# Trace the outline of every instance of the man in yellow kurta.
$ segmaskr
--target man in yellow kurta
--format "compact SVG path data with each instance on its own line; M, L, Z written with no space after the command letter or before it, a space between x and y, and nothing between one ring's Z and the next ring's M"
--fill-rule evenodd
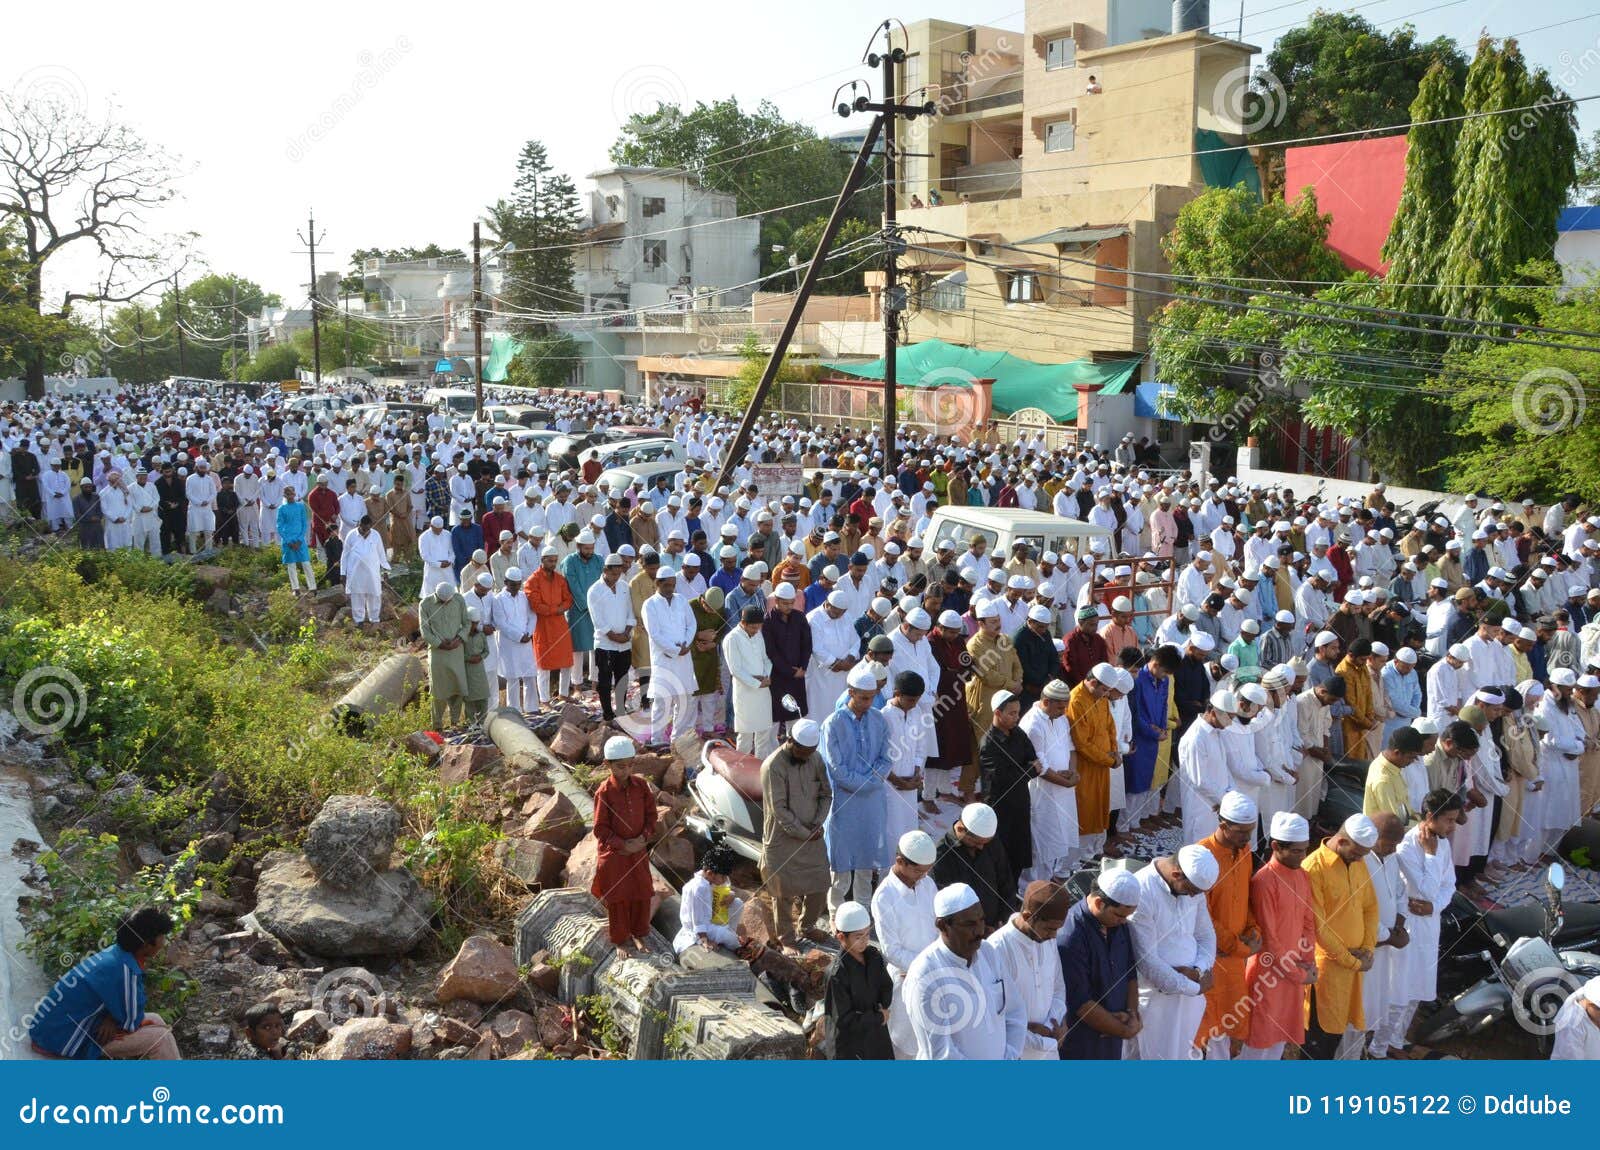
M1332 1060L1347 1026L1359 1031L1366 1030L1362 994L1362 975L1371 968L1377 940L1378 905L1368 869L1362 860L1378 841L1378 829L1364 813L1348 818L1340 831L1326 841L1302 864L1312 889L1316 934L1317 979L1308 996L1304 1053L1311 1059Z
M1080 853L1090 859L1104 848L1110 813L1111 771L1118 761L1116 729L1107 696L1117 678L1115 669L1107 662L1095 666L1087 677L1072 690L1067 711L1076 767L1080 777L1076 790Z
M1365 781L1362 812L1370 817L1381 812L1394 813L1408 827L1417 821L1419 813L1411 809L1408 785L1403 772L1422 756L1423 736L1411 726L1396 727L1391 734L1388 747L1370 763Z
M1022 683L1022 667L1010 637L1002 633L998 607L988 601L975 610L981 628L968 640L966 650L971 660L972 674L965 687L968 710L974 730L973 757L963 766L959 781L959 787L964 803L974 796L978 775L977 752L992 722L992 698L998 690L1019 691Z
M1358 638L1352 642L1350 650L1337 666L1336 673L1343 678L1346 685L1345 703L1351 712L1341 719L1346 758L1357 761L1370 761L1374 752L1368 747L1368 734L1377 724L1373 711L1373 693L1371 679L1367 665L1370 654L1370 643Z
M1206 993L1206 1010L1195 1043L1209 1059L1232 1060L1249 1034L1249 1000L1246 989L1246 964L1249 956L1261 950L1261 939L1250 905L1250 890L1254 867L1250 849L1259 811L1255 800L1232 789L1225 793L1220 804L1218 829L1199 843L1218 860L1219 879L1206 893L1207 907L1215 933L1217 957L1212 970L1214 983Z

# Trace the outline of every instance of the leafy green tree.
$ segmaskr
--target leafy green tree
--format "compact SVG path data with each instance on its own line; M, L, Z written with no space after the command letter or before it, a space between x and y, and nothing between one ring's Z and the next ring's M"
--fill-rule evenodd
M1600 129L1596 129L1586 141L1580 141L1578 145L1577 173L1573 189L1575 198L1586 205L1600 205Z
M1484 36L1467 76L1462 103L1464 114L1475 117L1464 121L1455 152L1454 179L1455 217L1440 272L1446 285L1439 294L1443 314L1462 318L1523 322L1531 317L1526 295L1484 289L1484 285L1513 284L1518 269L1530 261L1548 258L1557 237L1556 224L1567 191L1575 181L1577 148L1576 115L1572 105L1553 102L1566 98L1543 69L1529 70L1514 39L1498 42ZM1516 114L1489 114L1516 108L1534 109Z
M519 313L580 311L583 303L574 293L573 258L581 215L576 188L570 177L553 169L544 145L532 139L524 145L517 159L517 173L510 198L500 200L486 210L486 219L496 244L511 245L502 258L505 275L501 295L508 309L510 329L525 339L549 335L549 324Z
M577 363L583 356L582 349L577 341L567 333L557 332L550 335L526 341L508 367L506 381L509 386L529 388L546 387L561 387L569 384Z
M1280 94L1258 80L1251 95L1255 108L1247 107L1247 121L1263 125L1253 140L1269 142L1327 133L1379 128L1405 122L1422 80L1435 66L1443 70L1458 87L1466 71L1466 59L1452 39L1444 36L1420 42L1412 25L1405 24L1386 32L1355 13L1317 10L1304 24L1283 33L1265 60L1265 69L1283 86Z
M1508 496L1528 495L1543 501L1574 490L1591 502L1600 499L1600 414L1590 409L1596 402L1593 382L1600 378L1600 353L1578 350L1570 345L1593 345L1592 339L1535 332L1510 344L1478 342L1451 352L1434 386L1449 399L1461 418L1451 442L1459 449L1446 461L1449 490L1483 489ZM1600 330L1600 285L1592 281L1585 288L1559 295L1554 290L1518 289L1518 306L1531 312L1539 327L1586 331ZM1549 289L1559 282L1559 271L1549 264L1523 269L1526 279L1542 279Z
M631 116L609 154L615 163L684 169L709 189L735 195L739 214L762 213L762 274L786 267L788 252L772 252L773 245L788 246L789 232L828 212L851 166L854 156L800 122L785 120L773 103L762 102L752 111L743 110L734 97L707 104L699 101L692 110L666 104L653 112ZM879 220L882 193L859 191L850 204L853 216L865 221Z
M302 365L301 353L293 343L269 345L261 348L255 356L241 367L239 378L243 380L264 382L294 379L296 370Z
M29 301L27 287L29 266L19 240L19 226L13 221L0 219L0 377L29 373L37 361L45 371L53 371L73 332L73 325L63 317L43 314Z
M1390 294L1397 308L1436 315L1439 304L1438 289L1446 248L1454 223L1454 158L1461 127L1459 120L1443 123L1424 123L1461 115L1460 88L1450 70L1437 62L1427 73L1409 112L1415 125L1409 130L1405 180L1382 254L1390 265L1385 279L1394 286Z
M882 267L882 244L868 246L824 266L815 293L825 295L847 295L865 292L865 273ZM792 230L785 259L791 254L797 259L796 284L805 264L815 256L826 224L826 217L821 217ZM878 234L877 224L851 216L843 221L833 245L835 251ZM771 287L788 287L793 285L774 283Z

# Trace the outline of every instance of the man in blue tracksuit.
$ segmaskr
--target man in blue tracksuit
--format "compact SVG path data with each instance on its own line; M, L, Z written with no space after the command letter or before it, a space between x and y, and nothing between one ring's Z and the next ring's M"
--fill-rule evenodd
M28 1031L35 1050L44 1055L72 1059L177 1059L181 1057L171 1031L159 1015L146 1013L145 967L161 951L174 924L165 911L147 906L125 917L118 925L114 944L80 961L58 981L36 1008Z

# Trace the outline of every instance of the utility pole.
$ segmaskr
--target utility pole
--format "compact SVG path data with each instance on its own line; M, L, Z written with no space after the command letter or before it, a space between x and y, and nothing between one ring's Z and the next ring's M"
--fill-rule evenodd
M236 344L238 315L237 308L237 279L230 279L230 334L229 341L230 345L229 368L230 376L237 378L237 359Z
M186 349L184 337L181 303L181 294L178 274L175 270L172 277L174 296L175 326L179 364L179 375L186 375Z
M142 322L142 309L137 303L134 307L135 315L135 324L137 344L137 355L139 366L140 382L149 382L145 372L145 349Z
M862 143L826 223L816 251L805 272L756 389L732 443L725 454L714 488L725 485L748 447L750 436L846 213L849 200L859 188L881 133L887 141L892 141L896 120L936 115L937 107L932 101L917 106L896 103L886 91L884 100L875 104L866 95L836 106L841 117L868 111L877 113ZM886 446L886 463L893 466L893 342L888 342L884 423L889 436ZM891 93L893 82L891 67L906 60L904 48L890 48L885 59L869 53L866 62L870 68L883 64ZM898 323L891 319L887 280L884 305L886 341L893 341ZM891 270L899 237L891 233L886 235ZM887 224L894 223L892 189L886 197ZM892 21L885 21L882 26L887 39ZM886 185L892 186L891 169L886 168Z
M347 294L342 297L345 362L346 375L345 384L349 387L350 370L352 366L352 354L350 338L350 315L348 305L349 299Z
M308 230L306 235L299 237L308 250L310 262L310 278L311 314L313 338L313 352L314 382L320 388L322 380L320 350L319 302L316 266L316 247L322 238L315 233L314 212L308 211Z
M897 366L896 362L901 304L897 282L897 256L902 244L896 225L898 192L896 182L897 120L891 110L884 134L884 229L885 249L884 278L881 302L883 317L885 366L884 379L883 411L884 475L895 475L898 464L896 442ZM905 58L905 50L892 47L892 23L886 19L882 26L886 51L882 59L883 101L892 109L896 102L896 68Z
M483 387L482 331L482 280L480 226L479 221L474 221L472 241L473 261L472 318L474 349L474 383L476 420L482 422L484 402Z

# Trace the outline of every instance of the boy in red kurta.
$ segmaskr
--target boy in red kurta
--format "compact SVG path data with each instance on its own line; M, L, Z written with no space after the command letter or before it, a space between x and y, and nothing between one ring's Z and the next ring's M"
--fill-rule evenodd
M602 901L608 916L609 937L615 946L644 951L651 924L652 885L648 849L656 827L656 808L647 781L632 774L632 759L637 750L629 737L620 735L608 739L603 750L611 775L601 783L594 796L594 834L598 842L598 858L590 893Z
M1274 815L1269 831L1273 858L1251 878L1251 910L1261 935L1261 950L1249 958L1246 965L1246 989L1250 1000L1249 1035L1238 1057L1256 1060L1280 1060L1286 1042L1303 1043L1305 1031L1305 988L1316 981L1315 948L1315 920L1310 883L1300 867L1309 849L1309 826L1305 818L1286 811Z

